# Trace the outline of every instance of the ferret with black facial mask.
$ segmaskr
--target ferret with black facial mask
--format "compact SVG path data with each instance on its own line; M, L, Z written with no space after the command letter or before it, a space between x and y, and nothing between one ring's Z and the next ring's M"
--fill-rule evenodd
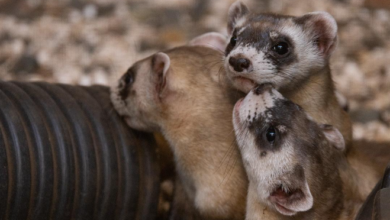
M263 84L251 90L245 98L238 101L235 106L233 113L233 122L238 144L249 180L246 217L247 220L329 220L342 220L353 219L373 185L379 180L379 176L375 169L360 156L360 164L351 163L351 156L346 157L343 153L345 146L343 137L337 128L330 125L318 124L298 105L287 99L269 84Z
M333 17L325 12L312 12L299 17L271 14L261 14L251 13L245 5L238 1L231 5L228 14L228 27L229 41L222 34L205 34L203 41L214 45L224 52L224 65L227 77L235 88L247 93L258 84L269 83L287 98L300 105L316 122L324 124L332 124L342 133L346 143L346 151L351 148L352 133L351 124L348 114L344 111L345 101L335 90L329 66L329 59L337 44L337 24ZM221 41L224 37L226 42Z
M157 53L133 64L112 89L111 94L112 102L118 112L131 128L147 131L160 131L168 141L174 156L176 172L181 188L184 193L181 197L184 202L174 202L174 208L188 202L180 211L186 217L175 215L175 219L243 219L245 214L245 207L247 188L247 180L233 132L231 112L237 98L230 94L231 90L227 82L222 84L219 74L220 65L217 65L221 54L217 51L201 45L196 39L191 42L192 46L184 46ZM193 216L190 217L186 207L194 207Z

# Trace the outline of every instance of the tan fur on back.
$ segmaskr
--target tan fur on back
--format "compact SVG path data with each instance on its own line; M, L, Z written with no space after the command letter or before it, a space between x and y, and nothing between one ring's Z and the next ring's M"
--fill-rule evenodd
M184 184L185 190L194 201L196 206L202 214L211 218L231 218L238 219L243 218L245 207L247 180L241 161L238 149L235 143L235 138L232 125L231 116L233 105L227 86L223 80L219 78L219 53L204 47L182 48L166 53L171 57L172 75L170 79L175 91L177 91L176 100L169 103L164 110L165 119L162 125L162 131L172 147L175 157L177 170ZM212 213L219 212L219 216Z

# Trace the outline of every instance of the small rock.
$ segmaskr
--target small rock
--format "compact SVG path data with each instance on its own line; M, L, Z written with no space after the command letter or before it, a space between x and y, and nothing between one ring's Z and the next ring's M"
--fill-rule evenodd
M12 37L8 31L4 31L6 32L2 32L0 35L0 44L5 43L6 43L12 40Z
M80 77L80 78L78 82L79 85L85 86L89 86L93 83L92 82L91 76L87 75L83 75L81 76Z
M18 75L25 74L29 74L37 72L37 71L39 68L39 64L35 56L31 55L26 55L26 54L22 56L15 62L15 63L11 71L12 72Z
M382 112L380 117L381 121L385 123L386 125L390 126L390 110Z
M92 4L89 4L85 6L83 10L83 14L86 19L92 19L96 17L97 17L98 13L98 9L96 5Z
M98 5L98 16L109 16L113 14L115 10L115 5L111 3L111 4Z

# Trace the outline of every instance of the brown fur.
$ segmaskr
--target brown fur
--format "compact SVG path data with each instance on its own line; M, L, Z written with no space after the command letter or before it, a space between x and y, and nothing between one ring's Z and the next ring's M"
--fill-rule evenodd
M192 49L184 48L167 52L171 59L174 75L169 77L173 80L177 80L178 92L176 100L168 104L163 111L166 117L162 125L162 131L172 146L176 161L176 168L183 182L186 191L202 215L211 218L233 218L238 219L243 216L245 204L246 179L232 133L231 116L232 104L227 96L226 88L221 87L219 83L212 80L210 70L204 69L204 64L211 63L206 59L211 53L218 54L211 50L202 47ZM219 211L220 207L227 211ZM219 72L214 67L213 71ZM190 62L188 56L192 56Z
M159 199L158 212L158 219L168 219L169 212L173 198L173 188L175 177L173 155L168 143L164 138L161 133L154 133L154 137L156 141L157 145L158 160L160 169L160 184L161 182L160 189Z
M245 206L247 187L247 178L241 162L239 152L236 146L231 117L233 106L236 99L230 96L231 91L219 75L221 54L214 50L204 47L179 47L166 52L170 59L170 69L166 77L167 86L163 97L154 99L153 72L150 67L153 56L145 59L135 64L138 68L136 80L130 91L134 90L138 97L129 96L125 101L126 105L116 108L125 117L137 116L137 120L143 120L141 129L148 130L159 130L168 141L173 152L177 173L187 197L204 219L243 219L245 211ZM119 92L114 89L112 99L114 104L121 102L115 94ZM143 85L137 85L138 80Z
M290 90L279 90L284 96L300 106L317 122L321 124L329 124L335 126L343 135L346 145L346 149L349 150L352 148L352 131L351 122L348 113L341 108L336 98L334 86L329 67L328 67L323 70L310 76L307 80L301 83L300 86Z

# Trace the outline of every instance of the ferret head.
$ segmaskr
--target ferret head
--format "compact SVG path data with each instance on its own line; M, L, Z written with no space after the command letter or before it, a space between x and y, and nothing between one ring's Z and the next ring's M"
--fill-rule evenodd
M159 113L161 109L161 101L164 96L166 85L166 78L169 71L170 63L170 59L168 55L164 53L158 53L134 63L120 79L111 89L111 100L119 114L124 117L129 126L136 129L147 131L153 131L158 130L158 122L161 117Z
M189 115L199 113L200 109L195 106L200 105L213 93L212 89L217 89L217 86L208 86L213 82L212 75L208 73L210 68L215 68L217 76L219 67L214 64L220 57L220 53L210 48L193 46L185 46L176 48L166 52L160 52L137 62L132 65L111 90L111 99L114 106L118 113L123 116L129 126L138 130L151 131L156 131L161 130L163 124L167 121L175 122L179 123L183 118Z
M261 85L250 91L246 97L238 101L235 106L233 116L234 127L238 144L249 179L256 187L259 200L285 215L292 215L310 210L313 206L314 200L323 193L330 184L340 184L339 174L331 158L336 154L341 154L345 146L341 132L329 125L319 125L306 114L301 107L286 99L269 84ZM334 181L327 185L327 181Z
M335 47L337 40L337 25L333 17L325 12L315 12L306 14L300 17L286 16L267 14L254 14L250 13L246 6L238 1L230 7L228 15L228 32L230 36L230 41L226 48L224 65L229 78L237 89L248 92L257 84L264 83L269 83L278 89L283 88L288 89L298 85L303 80L308 77L313 71L317 71L325 67L331 54Z

